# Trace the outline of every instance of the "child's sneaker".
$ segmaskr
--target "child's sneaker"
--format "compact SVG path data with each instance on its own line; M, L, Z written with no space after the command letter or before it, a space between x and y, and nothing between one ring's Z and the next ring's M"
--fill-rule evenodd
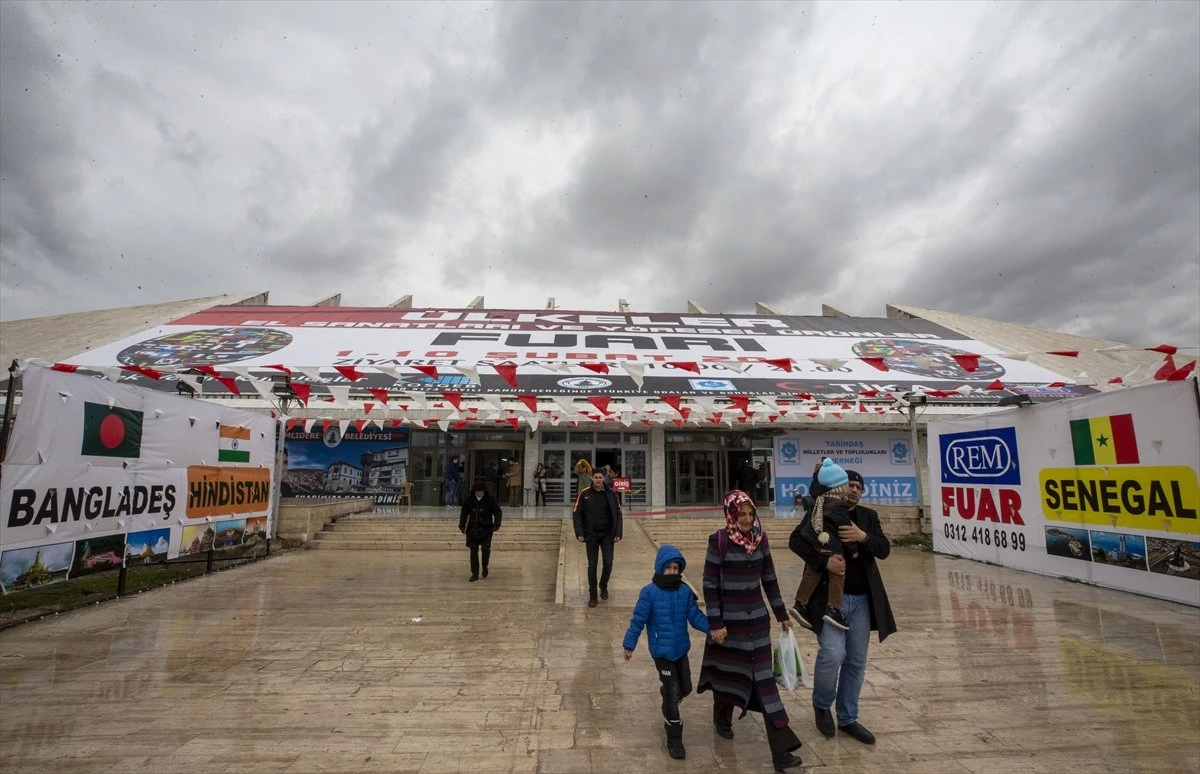
M796 602L789 609L790 616L802 627L809 630L813 629L812 623L807 618L804 613L804 609L801 607L800 603Z
M849 627L839 609L832 607L827 607L826 613L823 617L823 621L843 631L849 630Z

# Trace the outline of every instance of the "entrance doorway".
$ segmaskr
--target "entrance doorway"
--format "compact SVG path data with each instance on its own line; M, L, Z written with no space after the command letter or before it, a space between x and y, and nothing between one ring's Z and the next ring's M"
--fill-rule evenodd
M717 504L722 491L721 484L723 477L721 469L722 455L719 447L708 449L693 448L670 451L668 455L668 491L672 496L670 503L676 505L702 505Z
M770 503L773 486L770 449L727 451L727 489L740 489L751 496L758 505Z
M486 489L499 503L507 505L520 505L509 501L509 493L507 479L512 464L519 465L522 454L522 446L490 445L486 448L472 448L469 455L469 463L463 487L463 497L465 498L476 481L482 481Z

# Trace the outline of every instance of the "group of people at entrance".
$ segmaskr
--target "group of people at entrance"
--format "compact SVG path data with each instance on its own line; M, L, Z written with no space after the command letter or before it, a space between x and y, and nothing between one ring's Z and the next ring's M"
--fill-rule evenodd
M774 769L778 771L799 767L801 742L792 729L775 680L772 655L771 616L788 632L793 621L817 635L819 650L813 670L813 704L816 728L828 738L840 731L867 745L876 739L858 719L858 702L865 677L870 631L877 631L881 642L896 629L876 560L887 558L891 549L875 511L859 504L863 489L863 477L825 460L815 473L810 488L813 502L789 538L789 548L804 560L804 572L791 607L786 607L779 588L773 556L751 495L739 490L731 491L724 500L725 526L709 537L703 572L703 608L681 577L687 563L678 548L664 544L657 552L652 582L642 588L622 645L626 661L631 658L643 628L648 628L647 642L659 676L668 753L673 758L685 758L679 702L691 693L688 624L707 635L697 691L713 693L712 722L718 737L734 738L734 711L761 713ZM595 525L603 525L603 482L576 503L575 535L589 546L589 606L595 606L594 544L603 549L605 532L593 528L589 514L597 514ZM599 588L606 600L613 540L609 542Z

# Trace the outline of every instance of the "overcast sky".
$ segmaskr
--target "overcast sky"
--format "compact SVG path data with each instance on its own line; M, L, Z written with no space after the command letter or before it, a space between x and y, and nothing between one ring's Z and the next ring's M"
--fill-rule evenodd
M539 308L553 295L561 308L614 309L622 296L638 311L682 311L691 298L711 312L750 312L758 299L783 312L818 315L823 302L862 316L883 316L885 303L907 303L1138 344L1200 345L1200 3L597 3L36 3L0 4L0 316L6 319L269 289L272 303L306 303L340 290L345 305L383 305L411 292L417 306L461 306L483 293L489 306Z

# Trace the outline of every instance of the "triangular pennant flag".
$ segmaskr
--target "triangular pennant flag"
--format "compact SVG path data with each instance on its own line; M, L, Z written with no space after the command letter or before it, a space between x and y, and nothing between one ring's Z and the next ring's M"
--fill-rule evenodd
M648 397L646 396L623 396L623 400L628 408L635 412L642 412L645 408Z
M666 364L674 368L700 374L701 372L698 363L694 361L677 361Z
M843 359L825 358L810 358L811 361L830 371L835 371L845 366L847 361Z
M1028 359L1029 353L1023 352L1012 352L1010 353L1004 353L1000 356L1006 359L1018 361L1027 361Z
M122 370L124 370L139 374L156 381L162 378L162 372L157 370L146 367L133 365L131 366L121 366Z
M355 432L361 434L366 423L366 420L362 419L355 419L354 422Z
M659 396L662 401L677 411L682 411L681 409L682 397L678 395L664 395L666 396Z
M348 431L351 424L352 420L348 419L342 419L338 421L339 433L343 438Z
M285 424L285 433L293 431L297 426L303 426L304 422L304 418L289 418Z
M51 365L51 370L69 373L76 373L78 370L78 366L65 363L57 363L57 362Z
M601 412L604 414L608 414L608 408L611 401L611 398L607 396L588 396L587 400Z
M556 372L566 372L571 370L571 364L563 362L549 362L541 364L546 369Z
M506 410L501 397L502 396L496 395L485 394L485 395L476 396L478 397L491 406L498 412Z
M583 368L596 373L605 374L609 374L609 366L605 363L594 363L582 362L578 364Z
M446 419L436 420L437 425L442 432L448 432L450 425L450 420Z
M959 353L950 355L958 364L962 369L968 373L973 373L978 370L979 365L980 355L971 353Z
M379 402L385 405L388 405L389 394L387 389L381 388L368 388L368 392L374 396Z
M304 430L306 433L310 433L316 421L316 418L307 418L303 420L304 426Z
M396 367L382 366L374 366L379 372L390 377L395 381L401 381L404 377Z
M750 400L750 396L740 395L733 395L729 397L735 409L741 410L744 414L748 413L748 409Z
M428 365L415 365L413 368L431 379L438 380L438 370L436 366Z
M540 420L536 415L531 415L525 420L531 432L536 432L537 428L539 424Z
M364 414L369 414L371 410L376 405L372 402L363 402L363 408Z
M738 373L743 373L746 364L736 360L721 360L718 364L728 370Z
M1000 379L996 379L984 388L985 390L990 391L1002 391L1007 389L1003 383Z
M443 392L441 394L444 399L453 405L455 409L461 409L462 393L458 392Z
M622 364L624 369L627 374L635 383L640 390L644 383L645 364L627 362Z
M564 411L567 415L576 413L576 409L573 398L568 396L555 396L553 399Z
M352 366L347 366L337 365L332 368L347 379L352 382L356 381L365 375Z
M885 361L885 358L877 356L864 356L859 358L865 363L881 371L887 372L889 369Z
M281 364L269 364L262 367L265 368L279 371L289 376L292 374L292 370L289 368Z
M477 368L469 366L454 366L455 370L456 370L474 384L480 384L480 379Z
M518 394L518 399L528 410L528 411L536 413L538 410L538 396L531 394Z
M1197 360L1192 360L1183 366L1178 368L1166 378L1167 381L1185 381L1193 372L1197 364Z
M1058 351L1050 351L1045 354L1063 357L1077 358L1079 355L1079 351L1073 350L1062 350Z
M509 423L513 430L518 430L520 423L520 419L516 417L510 417L505 420Z
M1154 347L1146 348L1146 351L1158 352L1168 356L1176 354L1179 350L1176 346L1165 344L1161 344Z
M518 386L516 377L517 371L517 365L510 363L500 363L493 366L497 373L511 386L515 388Z
M311 393L311 385L300 383L290 383L290 389L293 394L302 405L307 408Z
M346 405L348 401L351 387L343 385L330 385L328 384L324 386L329 392L333 400L335 406L341 407Z
M252 377L247 377L246 380L262 399L269 402L274 401L273 384L268 380L260 379ZM189 380L188 383L191 384L190 377L182 376L177 377L182 381Z
M772 359L764 359L764 362L768 364L779 368L790 374L793 370L793 362L792 358L774 358Z
M298 366L293 369L302 374L312 383L319 383L323 382L323 378L320 373L320 369L311 367L300 367Z
M121 371L120 367L106 366L104 367L99 367L95 369L105 377L109 381L117 382L120 377Z
M1129 348L1123 345L1119 346L1102 348L1095 351L1124 363L1129 363Z
M461 430L465 428L470 423L466 420L460 420L455 422L453 426L455 430Z

